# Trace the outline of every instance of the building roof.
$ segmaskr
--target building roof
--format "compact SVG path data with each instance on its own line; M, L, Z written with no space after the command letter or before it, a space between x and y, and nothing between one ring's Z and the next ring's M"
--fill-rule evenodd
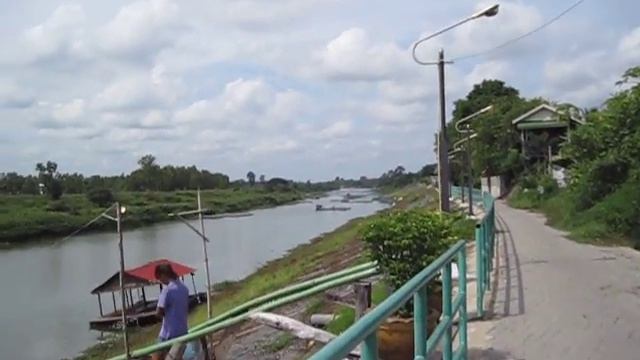
M124 288L136 288L153 285L159 283L155 277L155 269L157 265L164 264L170 264L175 273L180 277L189 274L195 273L196 269L184 265L167 259L158 259L137 267L125 270L124 277ZM91 291L91 294L119 291L120 289L119 280L120 272L118 271L104 282Z
M548 122L550 125L550 127L559 127L551 125L559 123L557 117L561 112L555 107L548 104L542 104L525 113L511 121L513 125L523 122L544 123ZM584 122L580 119L570 114L571 120L581 124ZM543 115L539 118L536 118L536 115ZM540 126L535 128L541 128L545 126ZM552 116L549 116L549 113L552 113ZM545 113L548 116L544 116Z

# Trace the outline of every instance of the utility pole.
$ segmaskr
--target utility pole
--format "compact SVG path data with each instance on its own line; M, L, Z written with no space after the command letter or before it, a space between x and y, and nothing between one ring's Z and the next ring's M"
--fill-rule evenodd
M207 287L207 311L208 319L211 319L212 317L211 290L211 285L209 265L207 245L207 238L206 238L201 200L200 189L198 188L197 192L197 196L198 214L202 239L203 246L204 262L206 277Z
M118 242L120 261L119 281L121 300L121 309L122 307L121 316L125 355L127 360L131 358L128 337L126 305L124 282L124 276L125 268L123 244L122 221L122 210L119 202L116 202L116 215L117 229L119 241Z
M441 212L450 212L449 195L449 173L448 150L448 144L446 130L446 114L445 91L445 71L444 50L440 48L437 66L438 64L439 84L440 123L439 146L438 152L439 158L439 173L440 195L440 208Z

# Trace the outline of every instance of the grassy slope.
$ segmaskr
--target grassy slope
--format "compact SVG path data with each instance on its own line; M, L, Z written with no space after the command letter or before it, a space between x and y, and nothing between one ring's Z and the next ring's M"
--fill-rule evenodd
M368 218L361 218L352 220L332 232L319 237L307 244L303 244L291 250L289 254L279 259L270 262L245 279L235 283L227 284L213 300L214 308L214 314L219 314L240 304L261 295L271 292L288 285L305 275L323 268L330 268L333 262L343 254L345 249L356 246L359 242L357 234L368 219L378 215L373 215ZM116 339L91 347L81 356L77 358L84 360L102 359L122 353L122 345L120 339ZM131 337L132 348L137 348L155 341L159 329L158 325L135 331ZM409 197L414 199L426 197L430 191L424 186L413 185L395 192L391 196ZM190 316L190 322L191 326L206 320L206 307L200 306ZM315 312L313 308L320 309L323 302L315 302L308 311ZM273 349L279 349L283 344L273 344ZM399 205L403 207L411 204L403 201ZM287 339L283 337L278 342L287 343Z
M546 217L549 225L568 232L571 239L580 242L598 245L632 246L632 241L629 237L615 231L610 228L610 220L605 216L600 216L595 212L599 210L599 206L595 206L592 210L576 213L572 212L566 205L572 201L569 197L568 192L562 190L553 195L545 196L540 196L534 191L523 191L520 187L516 187L511 193L508 199L509 205L516 208L532 210L543 213ZM609 212L615 212L615 209Z
M104 211L90 202L84 195L66 195L57 201L51 201L42 196L24 195L0 195L0 241L17 242L52 236L63 236L69 234ZM116 195L117 199L127 208L124 227L133 227L169 220L167 213L194 209L196 205L196 191L178 191L176 192L124 192ZM269 192L256 187L238 190L230 189L202 191L203 207L211 209L216 213L242 211L261 207L274 206L302 199L305 194L295 191L277 191ZM91 229L114 229L114 224L107 220L100 220Z

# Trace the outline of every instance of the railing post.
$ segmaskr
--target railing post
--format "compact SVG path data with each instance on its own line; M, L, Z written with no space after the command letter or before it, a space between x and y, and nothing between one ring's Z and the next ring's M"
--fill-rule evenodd
M426 357L427 325L428 310L427 293L427 285L425 285L415 293L413 297L414 301L414 360L422 360Z
M491 264L490 258L491 256L491 246L490 242L491 242L490 230L488 222L488 218L485 218L483 222L484 236L484 241L485 249L483 253L483 268L485 273L483 277L484 281L484 289L490 290L490 283L489 279L491 268L490 270Z
M374 330L371 334L367 336L362 346L361 359L366 360L377 360L378 358L377 330Z
M449 262L442 268L443 288L443 318L449 319L450 322L452 319L452 301L451 266L451 262ZM452 330L450 325L445 331L443 345L443 360L452 360Z
M466 276L467 272L466 259L466 249L464 246L460 251L458 256L459 278L458 285L459 283L459 292L462 299L462 302L459 315L459 346L463 354L462 359L466 359L467 349L467 295L467 282Z
M484 282L483 256L484 248L484 244L482 240L483 233L481 224L476 224L475 234L476 262L476 305L478 316L482 317L484 314L483 304Z

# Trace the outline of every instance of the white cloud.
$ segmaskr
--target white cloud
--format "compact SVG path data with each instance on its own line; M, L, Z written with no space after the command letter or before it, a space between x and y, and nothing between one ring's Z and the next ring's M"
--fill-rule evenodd
M618 51L626 61L640 63L640 27L637 27L628 34L623 37L620 41L617 49Z
M492 60L494 61L489 61L475 65L471 72L465 76L465 83L469 89L475 84L479 83L486 79L499 79L507 81L512 76L512 69L509 62L500 60Z
M75 120L79 118L84 115L85 109L85 101L82 99L75 99L67 103L55 105L52 111L52 117L57 120L62 121L66 121Z
M332 139L343 138L351 134L353 129L353 123L348 120L341 120L343 121L338 121L331 124L319 132L319 138L324 139Z
M248 155L253 157L254 156L262 156L262 157L274 154L275 153L285 153L294 151L299 149L299 144L294 140L282 137L277 138L263 139L251 146L248 150Z
M140 0L124 6L118 12L99 32L101 44L106 51L116 53L133 54L139 56L168 44L176 36L179 12L178 4L170 0Z
M319 71L325 76L331 79L353 81L376 81L390 78L402 71L406 68L408 53L393 43L376 43L372 41L366 31L361 28L352 28L343 32L337 37L329 42L323 50L315 55L319 65L313 64L317 69L309 71Z
M148 73L128 73L115 80L109 84L94 97L93 104L94 107L102 110L112 110L141 109L157 106L161 106L173 104L184 89L182 83L181 79L168 76L161 65L157 65Z
M30 92L30 90L26 90L19 87L15 84L10 82L0 82L0 108L27 108L34 104L35 98Z
M81 6L77 4L62 4L43 22L28 29L24 33L24 38L28 48L30 60L36 60L59 55L83 55L86 50L86 45L83 38L84 34L83 29L85 14Z
M403 163L410 169L434 158L432 153L433 133L437 127L437 69L413 64L409 50L413 40L452 23L474 11L474 4L409 0L400 7L389 2L359 2L336 0L210 0L133 0L128 2L88 0L74 2L26 0L8 3L0 17L3 27L0 37L4 47L0 55L0 113L3 139L39 144L62 164L73 165L76 171L121 173L141 152L152 152L165 162L189 163L242 175L250 168L264 167L267 174L316 178L355 173L377 174L383 168ZM600 103L614 88L613 83L626 68L640 62L640 32L632 15L640 10L639 4L627 3L622 11L600 2L586 2L558 22L499 51L453 64L446 67L447 114L452 110L452 102L468 93L472 85L485 78L501 78L524 94L584 105ZM444 47L448 58L483 51L530 30L565 7L551 0L528 2L504 0L498 17L474 20L425 43L420 50L421 59L434 59L440 46ZM12 156L0 157L0 169L31 171ZM413 157L412 148L426 152L424 157ZM593 28L606 29L596 34L588 33ZM483 0L476 8L489 5ZM106 159L100 165L94 158Z
M197 100L187 107L176 112L176 120L183 123L196 122L204 122L222 124L231 127L253 127L266 128L283 125L291 121L304 112L303 106L307 103L303 94L290 89L279 91L262 79L244 79L240 78L226 84L223 92L219 96L209 99Z

